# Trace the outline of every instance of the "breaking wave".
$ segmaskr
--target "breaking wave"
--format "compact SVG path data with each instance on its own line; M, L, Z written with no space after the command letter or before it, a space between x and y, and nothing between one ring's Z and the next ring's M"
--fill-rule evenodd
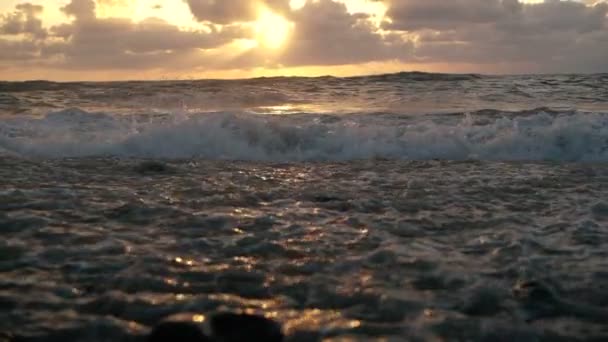
M51 158L112 156L130 158L192 158L265 161L340 161L379 158L415 160L443 159L450 160L541 161L598 162L608 160L608 113L554 112L541 109L523 112L497 112L483 111L464 114L415 116L383 115L331 115L305 114L281 116L241 113L126 115L87 112L79 109L70 109L47 114L43 118L15 117L0 120L0 155L16 155L26 157L47 157Z

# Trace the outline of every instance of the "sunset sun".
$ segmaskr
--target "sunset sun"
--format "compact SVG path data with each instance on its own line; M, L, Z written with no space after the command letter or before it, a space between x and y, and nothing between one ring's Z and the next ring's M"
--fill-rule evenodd
M260 10L258 19L255 23L255 30L257 43L264 47L272 49L277 49L284 45L288 38L292 28L292 24L282 16L273 12L266 8L262 7Z

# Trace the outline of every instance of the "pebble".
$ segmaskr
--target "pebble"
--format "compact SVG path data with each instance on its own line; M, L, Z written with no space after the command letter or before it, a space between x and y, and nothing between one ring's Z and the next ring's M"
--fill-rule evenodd
M227 313L219 313L211 315L208 325L209 330L206 336L204 332L203 325L198 325L192 322L186 321L164 321L154 327L147 338L147 342L177 341L184 342L235 342L239 341L243 342L250 341L281 342L284 338L281 327L279 324L262 316L245 314Z
M214 341L205 335L199 326L193 323L187 322L163 322L155 327L147 338L147 342L163 342L167 341L194 342L199 342Z
M210 325L214 336L218 341L228 342L245 341L281 342L283 339L283 334L281 330L281 326L277 323L262 316L242 314L226 313L220 313L211 317Z

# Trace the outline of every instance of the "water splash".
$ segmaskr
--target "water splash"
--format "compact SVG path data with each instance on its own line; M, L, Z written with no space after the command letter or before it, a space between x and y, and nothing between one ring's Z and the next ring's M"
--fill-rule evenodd
M558 113L540 110L513 113L499 112L475 112L470 114L421 116L369 115L328 115L306 114L286 116L262 115L243 113L226 113L163 115L113 115L105 113L90 113L77 108L47 114L42 119L23 117L0 120L0 153L37 157L79 157L102 156L160 158L196 158L238 160L283 161L337 161L379 158L414 160L444 159L449 160L467 160L536 161L541 160L595 162L608 160L608 115L601 113L564 112Z

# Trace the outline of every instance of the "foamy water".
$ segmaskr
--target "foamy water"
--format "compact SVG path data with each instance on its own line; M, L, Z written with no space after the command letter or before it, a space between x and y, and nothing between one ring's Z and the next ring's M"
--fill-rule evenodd
M415 73L356 78L282 79L124 83L0 83L0 339L35 341L140 341L160 321L172 316L199 322L215 311L258 313L281 323L288 340L494 341L607 340L608 236L608 87L606 75L511 76L441 75Z
M375 158L414 160L444 159L448 160L559 161L603 162L608 160L608 115L602 113L566 112L551 112L546 109L539 109L523 112L480 112L446 115L396 115L378 114L324 115L314 114L264 115L248 113L218 113L167 115L123 115L117 116L72 109L47 114L41 118L6 118L0 125L0 146L4 153L33 157L90 157L109 156L143 158L166 158L171 159L198 158L228 160L279 161L340 161Z

